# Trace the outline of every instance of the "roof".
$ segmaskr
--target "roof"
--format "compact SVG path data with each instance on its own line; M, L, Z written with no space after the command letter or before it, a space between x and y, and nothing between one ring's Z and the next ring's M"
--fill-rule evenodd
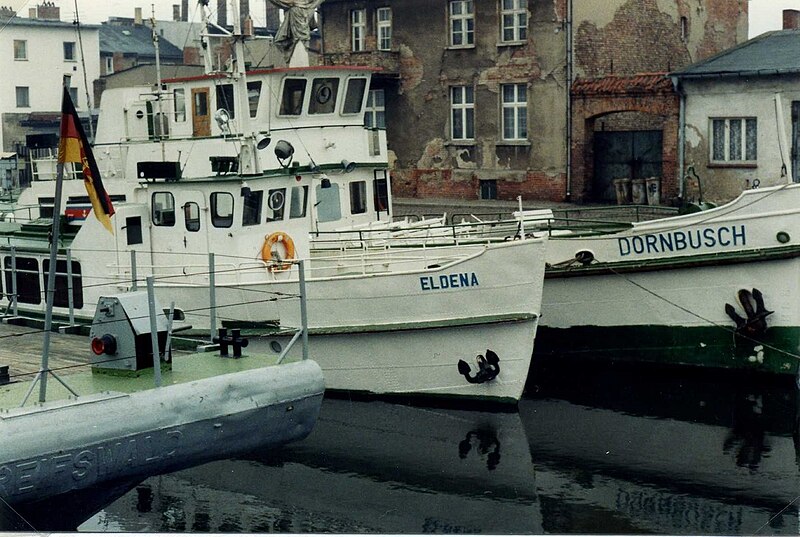
M615 75L598 78L585 79L577 78L572 85L572 95L611 95L634 94L673 93L672 83L665 73L646 73L628 76L621 76Z
M100 27L99 44L101 54L112 54L118 52L125 54L155 57L155 51L151 29L142 25L120 25L103 23ZM159 40L159 55L162 60L172 60L183 61L183 52L170 42L162 37Z
M59 20L45 19L33 19L16 16L10 19L5 19L2 23L3 25L16 26L38 27L47 28L68 28L74 30L75 26L73 23ZM87 24L81 23L80 25L81 29L88 29L97 30L100 25L92 24Z
M789 73L800 73L800 30L780 30L764 33L759 36L704 60L693 64L681 70L669 74L678 78L695 78L704 77L770 75Z

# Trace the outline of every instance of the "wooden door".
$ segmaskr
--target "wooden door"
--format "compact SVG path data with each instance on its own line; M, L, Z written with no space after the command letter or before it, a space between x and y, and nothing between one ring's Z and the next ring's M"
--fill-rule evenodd
M209 99L209 88L192 88L192 116L193 136L211 136L210 122Z

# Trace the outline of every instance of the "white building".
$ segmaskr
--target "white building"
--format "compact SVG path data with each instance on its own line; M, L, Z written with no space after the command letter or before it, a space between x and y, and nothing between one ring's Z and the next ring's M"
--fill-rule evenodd
M71 93L79 113L88 119L90 108L96 104L87 102L86 82L90 86L100 75L99 25L80 25L80 35L75 24L61 21L58 7L47 1L35 8L30 8L28 18L17 16L9 8L0 8L0 26L4 27L0 35L0 73L5 73L0 78L0 150L22 152L25 145L31 147L53 145L47 141L55 141L58 131L61 106L63 75L71 75ZM81 57L82 42L83 62Z

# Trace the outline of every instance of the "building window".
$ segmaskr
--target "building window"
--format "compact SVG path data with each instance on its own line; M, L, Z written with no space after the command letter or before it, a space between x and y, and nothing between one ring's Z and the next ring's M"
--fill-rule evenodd
M503 134L502 136L504 140L527 140L527 105L526 84L507 84L501 86L502 96L502 124Z
M365 50L366 22L366 10L362 9L351 11L351 39L352 51L356 52Z
M109 56L104 57L105 65L105 75L109 75L114 73L114 68L113 57Z
M365 109L365 126L368 128L372 128L385 129L385 98L383 89L377 89L368 91L367 103Z
M68 89L70 96L71 99L76 109L80 107L79 103L78 94L78 88L76 87L69 87Z
M688 39L688 21L687 17L680 17L680 35L681 41L686 42Z
M75 42L63 42L63 46L64 60L67 61L76 61L75 48Z
M503 42L516 42L525 41L527 37L527 0L501 0L501 33Z
M451 0L449 4L450 40L450 45L456 47L474 46L474 11L473 0Z
M30 107L29 92L29 87L21 87L17 86L16 89L16 106L19 108L26 108Z
M455 86L451 88L451 140L474 140L474 89L470 86Z
M174 90L174 97L175 119L176 122L184 122L186 119L186 109L185 88L179 88Z
M14 40L13 42L14 60L28 60L27 49L27 41L23 40Z
M387 7L377 8L377 33L378 49L387 51L391 49L392 19L391 8Z
M711 137L712 141L711 150L711 163L730 163L745 162L754 163L757 159L757 118L716 118L711 120Z

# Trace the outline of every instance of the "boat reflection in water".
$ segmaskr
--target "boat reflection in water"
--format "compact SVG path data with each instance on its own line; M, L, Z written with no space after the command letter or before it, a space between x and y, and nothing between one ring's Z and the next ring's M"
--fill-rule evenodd
M797 397L793 384L759 384L757 380L661 371L571 368L560 371L535 371L518 413L496 413L408 407L396 404L325 399L316 428L307 439L268 457L255 453L241 459L220 461L148 480L80 526L80 530L117 531L425 533L553 533L796 534L799 529L796 499L800 493L797 448Z

